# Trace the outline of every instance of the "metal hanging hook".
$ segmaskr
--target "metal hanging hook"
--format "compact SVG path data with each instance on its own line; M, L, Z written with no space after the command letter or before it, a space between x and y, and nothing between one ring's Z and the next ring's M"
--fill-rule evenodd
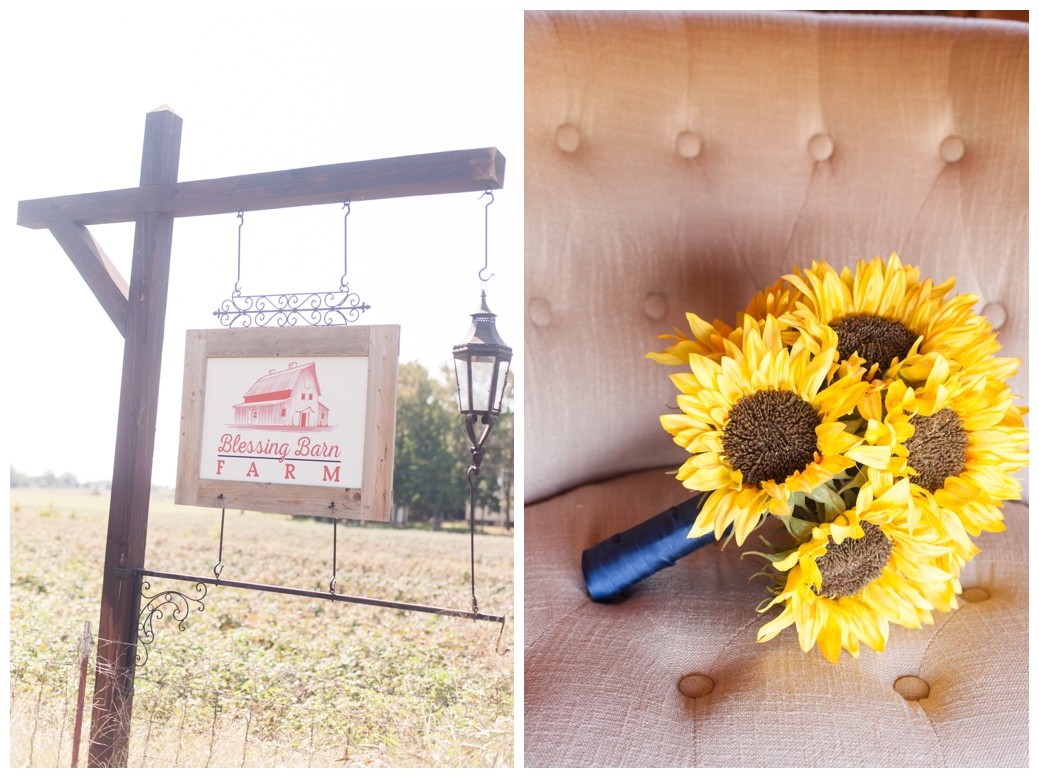
M348 244L348 220L351 210L351 202L347 199L342 206L345 212L343 217L344 223L344 272L341 278L340 289L343 289L346 284L347 272Z
M502 648L501 643L505 627L505 620L502 618L499 634L496 642L495 651L498 656L506 656L511 651L507 648Z
M222 560L222 554L224 537L225 517L225 509L221 507L221 513L220 536L218 554L218 561L213 568L214 577L219 579L224 567ZM222 502L223 498L222 494L217 498Z
M236 282L234 290L235 295L240 294L241 262L242 234L242 229L244 222L244 211L238 211L237 216L239 221L237 239L237 271Z
M494 276L493 272L485 278L484 275L488 268L489 260L488 240L489 226L489 208L493 203L495 198L491 190L487 190L477 199L481 199L486 196L490 196L490 200L485 207L485 260L483 268L478 273L479 278L484 284Z

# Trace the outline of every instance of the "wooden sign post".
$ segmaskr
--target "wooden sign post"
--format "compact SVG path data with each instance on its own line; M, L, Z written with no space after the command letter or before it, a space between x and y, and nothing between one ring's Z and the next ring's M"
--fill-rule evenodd
M125 339L117 434L103 582L88 765L124 767L127 763L133 694L140 599L135 576L117 572L144 569L160 373L174 222L176 218L398 197L492 190L503 186L505 159L496 148L454 151L181 183L177 183L182 120L165 106L147 114L140 182L137 188L23 201L18 204L18 225L51 231ZM89 232L89 224L136 222L131 278L128 285Z

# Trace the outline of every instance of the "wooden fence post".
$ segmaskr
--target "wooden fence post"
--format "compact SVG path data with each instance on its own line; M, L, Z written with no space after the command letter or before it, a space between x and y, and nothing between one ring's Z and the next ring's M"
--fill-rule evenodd
M71 767L75 768L78 764L84 708L87 673L90 653L92 645L91 625L89 621L84 623L84 631L79 645L80 661L80 670L73 738L73 746Z

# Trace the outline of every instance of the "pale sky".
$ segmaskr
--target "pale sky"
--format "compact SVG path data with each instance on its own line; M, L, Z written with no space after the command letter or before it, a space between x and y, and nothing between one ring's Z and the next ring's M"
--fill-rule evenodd
M5 445L11 465L28 474L73 472L82 481L112 478L123 340L50 232L17 227L17 201L137 186L147 112L166 104L184 120L178 179L185 181L458 149L497 147L507 159L505 182L490 210L488 305L498 314L498 331L517 353L515 365L522 376L522 11L487 9L491 4L389 4L391 11L328 1L254 2L57 2L11 3L0 12L0 82L5 122L0 188L5 214L0 223L7 322ZM484 204L476 193L353 203L349 220L348 283L371 307L358 324L401 324L401 361L418 360L433 370L450 362L451 346L463 339L479 299L484 252ZM178 219L175 225L153 482L175 484L185 330L221 327L212 313L230 295L236 280L238 219L232 214ZM343 270L342 204L244 214L241 291L249 294L337 290ZM130 224L89 228L128 281L134 227Z

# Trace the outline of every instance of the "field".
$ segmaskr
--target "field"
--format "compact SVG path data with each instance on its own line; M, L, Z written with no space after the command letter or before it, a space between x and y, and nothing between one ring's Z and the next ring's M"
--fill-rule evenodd
M476 591L481 612L508 617L499 647L499 624L226 587L209 587L202 611L192 610L180 631L172 618L154 622L155 638L136 679L129 762L130 767L231 766L511 766L513 762L513 538L504 534L476 535ZM78 490L11 489L11 601L10 606L11 766L70 766L79 671L77 644L87 621L96 637L109 495ZM338 527L337 593L425 604L465 611L470 609L469 534L367 525ZM327 592L332 572L332 524L262 514L226 512L222 578ZM170 495L157 493L152 500L146 568L212 578L219 547L220 511L174 506ZM95 666L91 657L79 766L85 766ZM154 578L150 594L169 589L191 592L190 583Z

